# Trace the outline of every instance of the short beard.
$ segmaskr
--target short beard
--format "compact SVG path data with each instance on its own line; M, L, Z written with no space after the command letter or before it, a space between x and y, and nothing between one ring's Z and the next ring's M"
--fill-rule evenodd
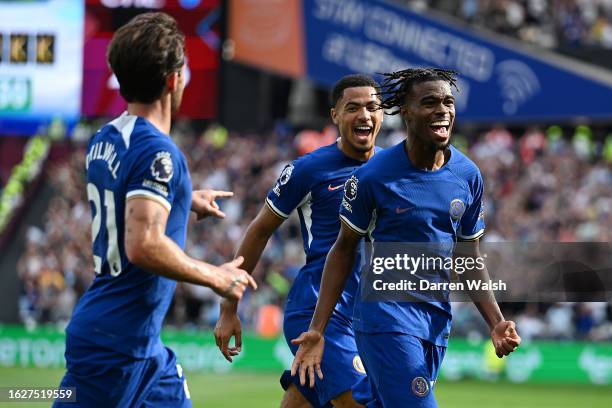
M447 141L443 143L437 143L429 139L418 138L419 142L422 142L423 148L426 151L433 153L437 151L442 151L447 150L452 140L452 135L450 127L449 129L449 137ZM418 139L415 135L420 133L416 130L408 128L408 136L412 138L414 144L414 139Z
M440 150L445 150L447 149L449 145L451 140L451 136L449 136L449 138L446 142L442 143L438 143L432 142L429 144L432 151L433 150L435 151Z

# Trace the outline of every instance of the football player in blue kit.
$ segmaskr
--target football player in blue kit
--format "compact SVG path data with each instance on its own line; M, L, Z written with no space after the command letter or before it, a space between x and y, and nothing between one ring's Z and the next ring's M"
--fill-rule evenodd
M160 338L162 322L171 302L177 281L181 281L211 287L217 294L238 301L248 286L257 287L250 275L240 268L242 259L236 259L219 267L191 258L184 251L188 219L191 209L201 217L207 215L223 216L214 200L220 194L207 190L193 192L186 159L169 135L172 115L179 107L184 86L184 37L171 17L162 13L147 13L137 16L115 33L108 50L109 63L119 82L121 94L128 103L127 112L100 129L90 140L86 161L88 198L92 209L92 239L95 280L78 302L66 331L66 358L67 370L60 387L76 387L76 403L56 401L55 406L110 407L190 407L191 402L182 370L172 350L164 346Z
M325 258L337 236L340 226L338 212L343 194L342 188L350 174L365 163L376 151L375 140L383 120L383 112L380 108L378 84L370 77L358 74L344 77L335 84L331 93L331 118L341 134L336 142L318 149L292 162L283 169L275 185L269 192L261 210L249 226L236 254L245 258L243 268L250 272L254 269L271 235L296 208L300 221L306 262L293 283L286 302L284 318L284 335L293 353L298 349L288 341L307 329L316 304ZM318 380L313 390L304 386L286 370L280 382L286 391L280 407L336 406L341 407L359 407L354 398L368 399L371 394L355 342L352 324L353 306L359 278L356 270L347 276L346 286L332 306L329 328L325 335L328 345L322 363L327 373L326 380ZM215 329L217 344L228 360L241 349L241 327L237 312L237 302L227 300L222 303L220 318ZM235 335L235 347L229 347L229 339Z
M397 109L406 125L408 136L404 141L377 154L348 179L340 212L341 230L326 260L317 305L309 330L293 341L300 346L292 366L292 373L299 372L301 381L311 383L326 370L320 363L327 348L326 327L335 305L352 270L359 241L365 234L370 236L376 248L376 243L434 243L453 248L459 240L469 242L465 253L474 258L479 256L479 240L484 233L483 200L483 181L479 170L473 162L449 143L455 116L455 105L451 87L455 87L455 72L430 68L417 68L386 74L382 107L386 109ZM375 401L368 406L394 407L436 407L432 390L447 346L451 320L451 309L448 299L426 298L421 301L365 300L360 296L368 290L362 277L353 319L358 349L371 383ZM497 356L501 358L515 350L521 340L516 331L514 322L505 320L491 291L481 294L469 294L488 325ZM476 269L459 277L489 281L486 268ZM449 283L452 271L443 269L436 273L438 280ZM418 299L424 294L415 292L411 299Z

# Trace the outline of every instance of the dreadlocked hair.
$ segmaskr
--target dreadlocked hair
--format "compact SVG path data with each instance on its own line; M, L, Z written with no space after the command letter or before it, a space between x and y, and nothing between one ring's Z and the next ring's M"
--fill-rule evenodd
M405 103L406 97L414 85L422 82L440 80L446 81L449 85L457 90L456 79L458 72L451 70L435 68L412 68L408 69L382 74L384 78L381 87L380 95L382 100L381 104L381 108L385 110L392 110L388 114L393 115L398 114L401 108Z

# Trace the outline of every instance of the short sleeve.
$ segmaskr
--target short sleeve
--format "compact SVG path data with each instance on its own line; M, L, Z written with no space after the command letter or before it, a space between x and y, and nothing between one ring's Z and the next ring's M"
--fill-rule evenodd
M181 154L170 146L159 145L147 149L147 153L140 155L135 152L135 161L127 178L126 200L138 196L145 197L157 201L170 212L176 191L176 187L180 172Z
M284 219L288 218L292 211L300 205L307 197L310 192L310 187L311 172L305 165L303 161L298 159L284 167L277 181L266 197L266 204L275 214Z
M461 220L461 225L460 232L458 235L459 240L466 241L471 241L480 238L484 233L485 228L483 195L484 185L480 172L478 172L471 186L472 194L473 198L470 206L466 210Z
M357 233L364 236L368 231L375 207L372 191L372 186L370 181L362 176L363 173L361 168L356 170L346 182L344 188L344 194L341 205L340 212L340 219L349 227Z

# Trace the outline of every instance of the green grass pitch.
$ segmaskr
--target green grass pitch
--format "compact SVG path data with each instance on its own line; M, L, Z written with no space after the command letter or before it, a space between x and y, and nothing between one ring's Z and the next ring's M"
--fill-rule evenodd
M436 386L436 396L441 408L465 408L469 407L494 408L566 408L586 407L593 408L608 408L612 406L612 386L578 385L491 383L476 381L461 381L459 382L439 382ZM278 381L279 374L273 373L259 373L203 374L186 372L194 407L219 408L269 408L278 407L282 393ZM30 386L56 386L63 375L63 370L53 369L0 368L0 387L15 386L25 387ZM0 403L0 407L49 407L49 403Z

